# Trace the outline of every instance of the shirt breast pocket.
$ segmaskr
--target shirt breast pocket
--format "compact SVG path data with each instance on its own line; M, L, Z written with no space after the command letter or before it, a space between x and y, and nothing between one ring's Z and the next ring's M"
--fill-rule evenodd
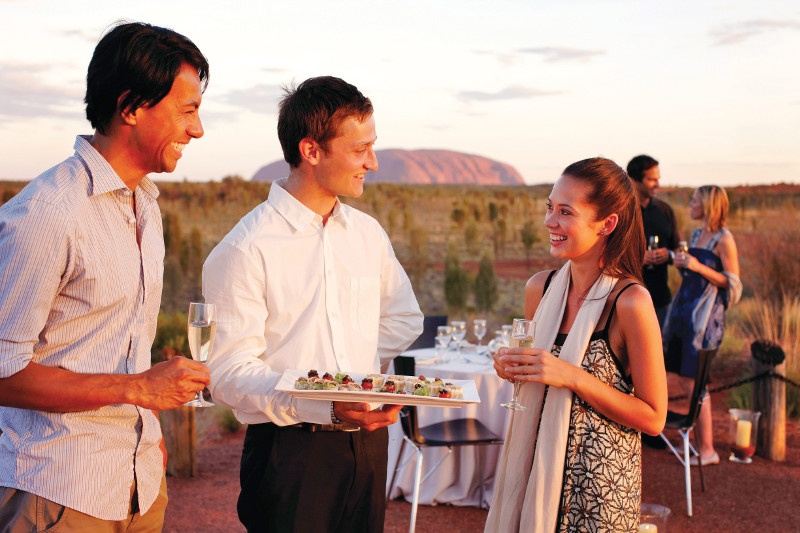
M366 338L372 340L377 338L380 313L380 279L376 277L353 277L350 282L350 319L352 327L358 331Z

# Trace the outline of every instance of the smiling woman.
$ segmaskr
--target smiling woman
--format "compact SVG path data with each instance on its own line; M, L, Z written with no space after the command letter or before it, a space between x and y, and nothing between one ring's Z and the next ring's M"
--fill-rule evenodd
M551 255L568 261L559 271L539 272L527 282L525 298L525 318L532 319L529 333L534 334L533 347L502 349L495 356L495 369L499 377L521 382L519 403L531 408L531 415L512 419L498 470L497 484L485 531L533 530L538 531L605 530L635 533L638 529L641 486L641 433L658 434L664 426L666 414L666 384L658 325L648 291L639 284L644 240L638 200L626 173L612 161L596 157L567 166L550 193L545 224L549 231ZM532 472L531 476L518 476L518 471Z

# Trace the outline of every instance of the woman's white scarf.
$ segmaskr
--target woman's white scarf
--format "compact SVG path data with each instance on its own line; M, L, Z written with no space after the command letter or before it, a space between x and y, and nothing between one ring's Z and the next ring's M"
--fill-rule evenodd
M561 496L563 474L573 393L568 388L550 387L542 409L545 386L539 383L524 382L520 388L519 400L528 410L513 413L506 437L496 477L495 488L485 531L493 533L518 531L551 533L555 531ZM591 336L603 311L606 300L618 279L603 274L599 277L586 296L560 352L560 359L577 366L581 365ZM537 308L531 327L536 347L551 351L564 315L571 276L571 262L567 262L555 276ZM537 439L537 431L543 437Z

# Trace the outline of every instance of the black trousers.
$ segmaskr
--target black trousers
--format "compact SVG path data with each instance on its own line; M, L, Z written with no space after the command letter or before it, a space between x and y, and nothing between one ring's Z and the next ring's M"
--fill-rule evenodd
M310 432L298 427L282 427L271 424L248 425L243 448L240 475L241 491L237 506L239 518L250 533L264 532L327 533L331 532L352 533L380 533L384 529L388 444L388 430L384 428L371 432Z

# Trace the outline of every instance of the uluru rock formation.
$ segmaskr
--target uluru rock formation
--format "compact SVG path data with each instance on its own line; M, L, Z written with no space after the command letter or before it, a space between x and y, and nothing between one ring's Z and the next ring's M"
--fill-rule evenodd
M368 174L367 181L409 184L467 184L490 185L523 185L524 181L519 173L511 166L485 157L446 150L411 150L387 149L375 151L379 161L379 170ZM269 164L259 169L252 178L255 181L272 181L288 175L289 169L288 164L281 160Z

